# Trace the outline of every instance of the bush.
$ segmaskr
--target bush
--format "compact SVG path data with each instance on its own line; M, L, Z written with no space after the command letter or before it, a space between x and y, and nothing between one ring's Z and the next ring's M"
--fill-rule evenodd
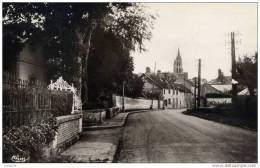
M7 130L4 130L3 139L3 162L14 162L13 158L25 158L21 160L20 161L20 162L24 162L25 160L30 159L28 161L38 160L42 157L43 151L43 147L46 146L50 145L50 144L54 139L58 126L56 119L56 118L50 115L47 119L45 119L39 122L21 126L22 127L12 127ZM19 161L19 159L17 159L14 161Z
M55 117L64 115L68 115L71 114L73 101L73 97L72 93L68 92L54 91L52 91L51 98L51 107L53 110L53 114Z

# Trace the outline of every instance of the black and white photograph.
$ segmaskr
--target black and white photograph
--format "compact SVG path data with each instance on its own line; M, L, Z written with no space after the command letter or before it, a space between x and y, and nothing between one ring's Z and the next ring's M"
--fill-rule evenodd
M124 165L133 166L132 163L138 163L140 167L146 163L161 163L160 166L181 164L192 167L197 163L212 167L257 167L258 163L258 31L258 2L183 2L109 1L97 2L83 1L77 2L67 1L59 2L43 1L21 2L3 1L2 6L2 83L2 163L5 167L38 166L55 167L55 163L62 163L63 167L75 166L90 167L94 165Z

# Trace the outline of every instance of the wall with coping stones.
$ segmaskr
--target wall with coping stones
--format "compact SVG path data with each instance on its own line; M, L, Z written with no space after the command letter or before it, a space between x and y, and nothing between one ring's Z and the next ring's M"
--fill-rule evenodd
M58 130L56 134L55 138L53 142L52 148L55 150L61 151L69 145L79 139L80 133L82 133L82 114L71 114L73 115L69 115L61 116L57 117L57 121L59 125Z
M93 125L100 124L104 121L103 120L114 117L116 115L119 113L119 108L113 107L114 108L102 109L85 110L82 110L83 118L83 125Z

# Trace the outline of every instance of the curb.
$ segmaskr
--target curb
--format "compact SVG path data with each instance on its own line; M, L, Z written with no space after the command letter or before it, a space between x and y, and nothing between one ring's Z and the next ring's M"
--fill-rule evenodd
M126 114L122 120L123 121L119 123L121 124L110 126L102 126L90 128L83 127L83 130L86 131L102 130L109 129L124 127L126 124L127 118L128 120L129 115L137 113L140 113L152 111L157 111L157 109L155 110L141 110L135 111L125 112ZM113 151L112 156L113 154L112 160L109 160L105 162L107 163L117 163L118 158L121 150L122 138L122 133L124 132L120 131L120 136L118 138L116 146L115 151ZM94 162L97 163L99 162ZM160 110L159 108L158 110Z
M124 127L126 123L126 121L128 117L130 114L139 113L151 111L157 111L155 110L137 110L139 111L136 111L124 112L127 113L123 119L122 123L118 124L119 125L107 126L102 126L86 127L81 128L85 131L92 131L99 130L110 129Z

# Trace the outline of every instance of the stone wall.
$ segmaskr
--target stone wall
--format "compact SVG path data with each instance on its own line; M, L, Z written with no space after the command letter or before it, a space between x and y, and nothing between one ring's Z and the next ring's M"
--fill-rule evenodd
M57 133L53 142L53 149L57 149L61 150L67 146L69 144L79 139L80 134L82 131L82 114L72 114L74 115L69 115L61 116L57 117L57 121L59 125L59 127Z
M83 124L86 125L93 125L100 124L104 121L102 120L108 119L113 117L119 113L119 108L115 107L112 108L104 109L83 110L82 112L83 114Z
M145 109L149 109L152 103L152 100L146 99L136 99L125 97L124 98L124 102L125 110L134 110ZM114 105L119 108L122 109L122 96L115 96L114 94L113 102L114 100ZM158 108L158 105L161 109L163 106L163 101L153 100L153 108L156 109ZM159 104L160 102L160 106Z
M94 125L101 124L102 122L106 117L106 113L105 109L95 109L93 110L82 110L83 116L83 126L86 125L84 126L90 125Z

